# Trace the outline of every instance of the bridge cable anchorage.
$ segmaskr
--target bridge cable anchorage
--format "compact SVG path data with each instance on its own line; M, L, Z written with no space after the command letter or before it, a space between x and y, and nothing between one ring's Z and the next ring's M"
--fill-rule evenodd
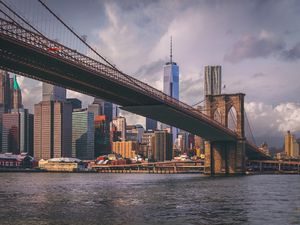
M47 6L42 0L37 0L61 23L74 35L83 43L93 52L105 62L115 70L124 76L135 85L136 85L143 89L143 87L136 82L132 77L126 74L120 70L112 63L108 61L105 57L100 54L93 48L81 37L68 25Z

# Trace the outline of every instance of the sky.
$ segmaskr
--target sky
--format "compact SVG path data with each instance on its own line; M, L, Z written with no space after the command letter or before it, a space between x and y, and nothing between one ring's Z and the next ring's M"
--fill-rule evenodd
M258 142L265 140L273 145L280 146L283 141L283 136L286 131L290 130L300 137L300 22L300 0L199 0L195 1L191 0L124 0L120 1L90 0L43 0L46 4L81 35L87 35L88 42L121 70L161 90L163 86L163 64L169 60L169 49L170 35L173 39L173 58L180 67L180 100L189 104L193 104L203 99L203 77L205 65L222 65L222 82L226 87L222 93L235 93L242 92L246 94L245 105L247 114ZM19 77L20 86L23 90L23 97L25 106L30 109L41 99L41 83L27 78ZM21 3L13 0L5 0L9 3L13 4L28 15L38 9L37 0L28 0ZM144 124L146 119L122 111L130 124L137 123ZM69 91L68 96L77 97L84 101L85 106L92 101L91 97ZM44 20L40 20L37 15L36 24L41 26Z

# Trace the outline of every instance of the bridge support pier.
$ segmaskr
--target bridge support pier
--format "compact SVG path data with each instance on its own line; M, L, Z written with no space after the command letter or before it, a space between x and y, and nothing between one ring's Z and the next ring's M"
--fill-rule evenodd
M245 167L246 169L245 160L245 140L239 140L236 142L232 142L216 141L212 142L206 141L205 144L205 174L213 176L216 175L230 175L245 174Z

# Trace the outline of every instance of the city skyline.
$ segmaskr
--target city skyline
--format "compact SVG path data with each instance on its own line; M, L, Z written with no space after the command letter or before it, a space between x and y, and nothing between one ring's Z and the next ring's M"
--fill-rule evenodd
M202 99L203 91L204 65L222 64L223 74L223 82L226 86L225 92L233 93L241 91L246 93L246 102L245 106L257 136L266 138L273 137L281 137L288 129L299 134L300 128L298 115L300 111L300 107L297 94L299 89L297 79L297 62L299 54L297 40L298 31L293 25L294 17L298 18L297 9L299 9L297 1L263 1L254 1L241 3L237 1L229 1L225 4L221 1L188 1L184 3L176 0L168 14L163 17L165 23L159 24L155 18L160 14L160 8L165 9L168 4L162 1L152 2L142 1L136 4L127 1L119 2L99 2L95 5L90 1L84 5L79 1L75 1L71 6L57 1L48 1L50 7L73 25L76 29L83 28L82 32L88 36L88 41L92 43L124 71L161 90L163 81L162 76L162 66L168 57L169 39L171 35L176 43L174 47L177 61L181 66L180 77L181 96L183 101L192 104ZM39 94L41 83L23 78L20 83L28 84L25 92L32 93L35 97L23 99L28 109L32 103ZM122 111L130 123L144 124L145 119ZM96 13L94 19L90 18L85 14L85 10L75 20L71 20L73 14L82 8ZM84 96L78 93L70 92L69 96L81 98L88 105L92 98ZM279 9L289 11L279 20L277 13ZM143 31L146 26L150 33L146 37ZM127 19L123 18L121 11L126 11ZM126 35L130 31L130 35L124 36L119 31L123 29ZM264 9L270 9L266 15ZM282 138L277 145L284 142ZM218 19L214 16L218 12ZM187 32L189 37L184 37Z

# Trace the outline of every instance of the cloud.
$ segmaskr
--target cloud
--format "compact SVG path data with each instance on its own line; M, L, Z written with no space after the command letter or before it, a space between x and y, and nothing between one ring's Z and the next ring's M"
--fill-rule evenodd
M239 62L245 59L252 58L257 58L261 57L265 58L284 49L285 45L285 42L280 38L269 32L262 30L258 36L248 35L243 36L241 39L236 42L229 53L225 54L224 60L234 63Z
M254 74L253 73L252 78L259 78L267 76L267 75L261 72L259 72Z
M298 103L286 102L288 103L281 103L275 106L274 106L260 102L250 102L245 104L245 109L251 124L254 129L255 136L272 136L276 137L281 136L288 130L299 133L300 131L300 104Z
M152 84L161 80L162 76L161 75L163 67L163 66L165 63L166 62L160 59L159 60L151 62L147 64L144 64L134 73L136 78L139 79L140 79L144 82L149 83L147 84Z
M282 53L283 60L284 59L288 61L294 61L300 59L300 42L298 42L295 46L290 49L286 50L285 49Z

